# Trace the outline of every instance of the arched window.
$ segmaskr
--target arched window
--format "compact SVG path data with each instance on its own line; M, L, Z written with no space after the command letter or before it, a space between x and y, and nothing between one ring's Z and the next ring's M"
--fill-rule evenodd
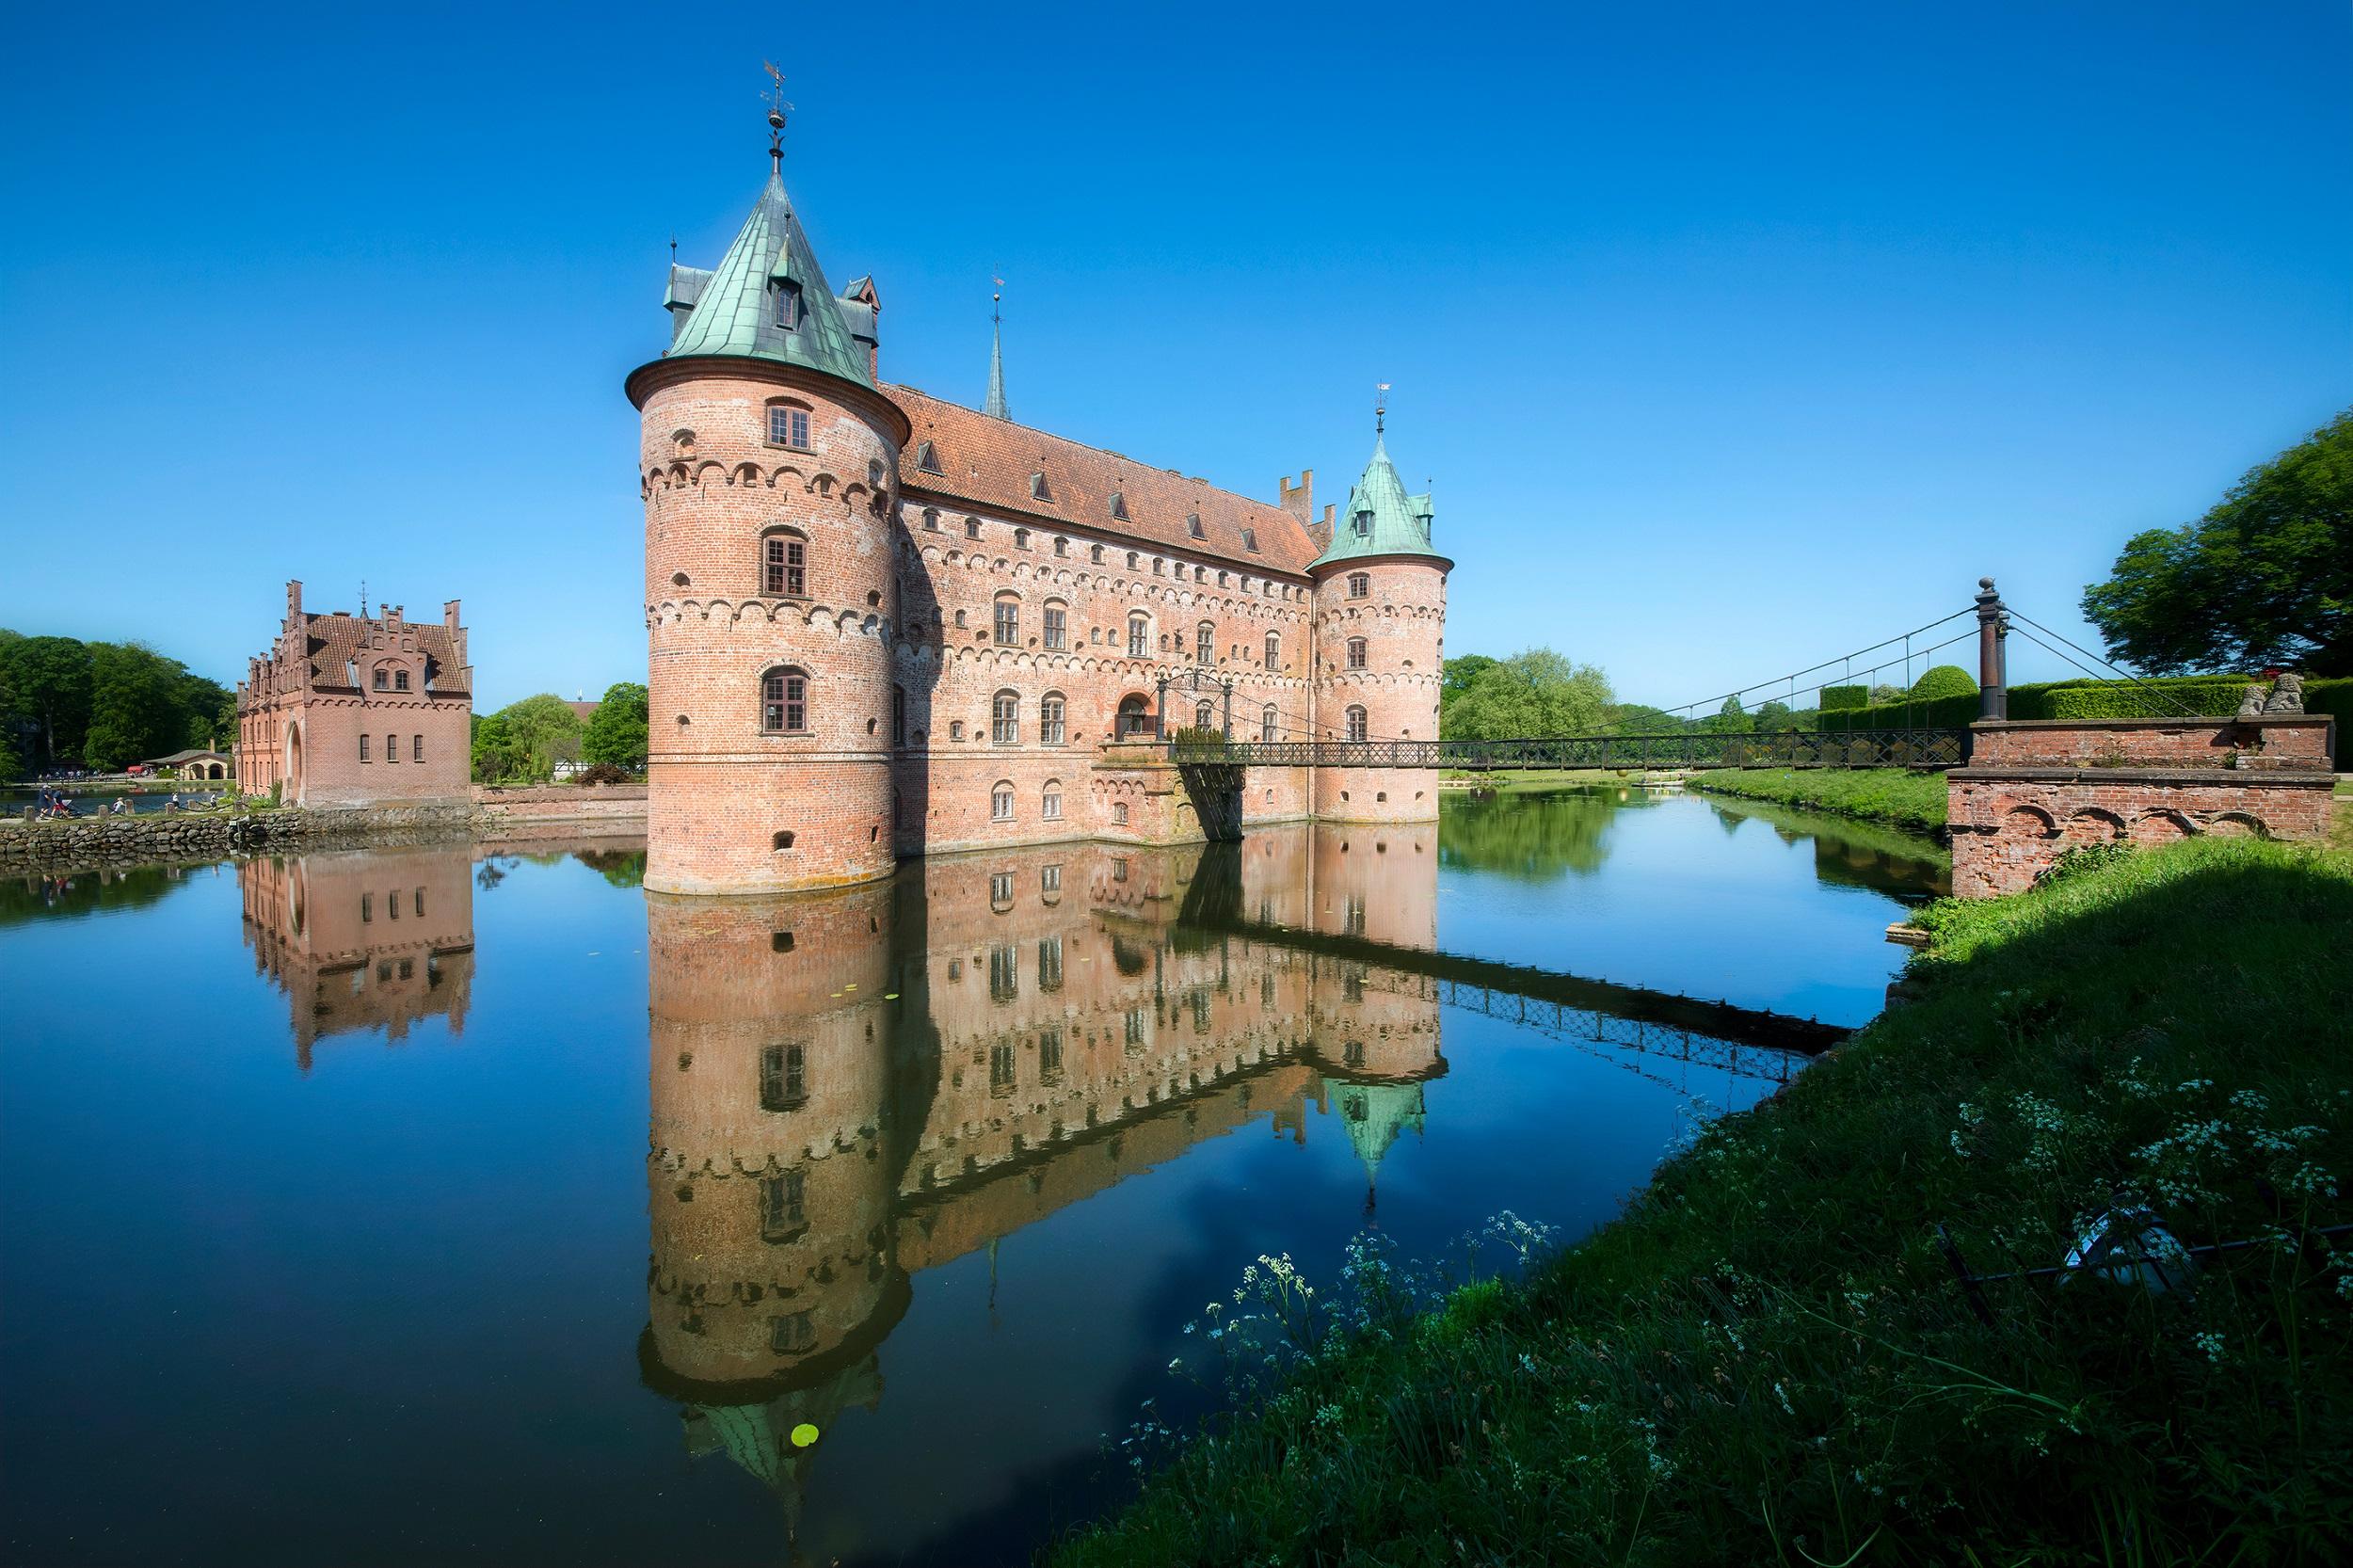
M1138 694L1132 694L1121 698L1117 708L1116 720L1116 732L1122 739L1139 737L1148 733L1151 727L1146 698Z
M1273 704L1268 704L1262 709L1261 728L1261 742L1271 744L1277 740L1277 711Z
M1091 545L1090 553L1090 563L1098 566L1104 564L1105 556L1104 549L1100 544Z
M1064 649L1067 646L1067 605L1061 600L1048 600L1043 610L1043 647L1048 649Z
M1061 821L1063 814L1063 797L1061 782L1057 779L1048 779L1044 787L1041 803L1041 817L1047 821Z
M1016 596L1007 593L997 597L994 608L994 640L997 646L1012 647L1017 643L1018 602Z
M965 520L964 530L967 540L977 540L981 537L982 524L977 518L968 517Z
M938 532L940 527L938 510L935 508L926 508L921 515L925 531Z
M762 702L761 724L763 731L771 733L800 733L808 730L808 677L803 670L792 667L778 667L765 672L762 678Z
M1131 571L1138 569L1140 558L1139 552L1131 551L1127 552L1126 561L1126 568Z
M1369 717L1367 710L1361 706L1351 706L1346 711L1346 738L1352 742L1365 742L1369 740Z
M1016 528L1015 532L1015 548L1021 550L1029 549L1030 533L1026 528Z
M1068 541L1065 537L1058 536L1053 540L1053 553L1058 557L1066 556Z
M1368 573L1358 572L1350 574L1348 581L1348 597L1352 599L1363 599L1369 596L1369 577Z
M421 733L417 733L412 736L412 762L421 763L424 761L424 736Z
M385 737L385 759L388 764L397 764L399 760L398 738L396 734L388 733Z
M1346 640L1346 668L1353 670L1361 670L1367 667L1368 646L1367 639L1359 636Z
M1041 744L1050 745L1063 745L1066 739L1066 702L1062 693L1048 691L1040 700L1039 736Z
M1151 650L1151 634L1149 619L1145 613L1136 612L1129 616L1128 651L1129 656L1138 658L1146 657Z
M1264 657L1266 667L1271 671L1280 668L1280 634L1275 632L1268 632L1265 637Z
M991 805L991 821L996 822L1011 822L1013 818L1013 786L1009 780L1000 780L992 787Z
M1195 712L1196 727L1203 729L1215 728L1213 705L1208 699L1197 703Z
M1016 693L1009 689L998 692L992 700L992 743L1000 745L1011 745L1018 743L1018 698Z
M807 593L807 539L795 531L784 529L771 529L762 536L762 593L770 597L805 597Z
M1214 624L1205 620L1196 627L1195 663L1202 664L1211 664L1213 656Z
M370 737L365 731L358 735L358 759L360 763L367 763L370 760Z

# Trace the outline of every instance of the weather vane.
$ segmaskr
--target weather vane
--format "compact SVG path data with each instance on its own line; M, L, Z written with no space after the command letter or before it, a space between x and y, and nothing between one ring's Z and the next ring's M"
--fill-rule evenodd
M785 76L772 62L763 59L762 68L773 81L767 120L772 131L771 163L780 173L781 156L781 136L787 122L787 115L795 105L782 97Z
M1391 384L1386 382L1376 383L1376 435L1382 434L1385 430L1385 398Z

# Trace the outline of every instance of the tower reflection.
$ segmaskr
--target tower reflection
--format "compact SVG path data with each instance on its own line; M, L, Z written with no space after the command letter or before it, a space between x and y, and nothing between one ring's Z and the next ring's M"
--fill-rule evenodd
M748 900L648 898L651 1035L648 1322L639 1346L644 1381L680 1405L691 1453L725 1452L771 1489L796 1540L810 1467L840 1414L883 1397L874 1352L909 1307L912 1279L1254 1119L1304 1142L1309 1106L1338 1115L1370 1178L1397 1137L1421 1128L1423 1082L1445 1072L1433 981L1212 931L1210 916L1253 912L1269 923L1433 947L1435 943L1436 826L1300 825L1228 845L1158 850L1076 843L911 863L891 882L829 894Z

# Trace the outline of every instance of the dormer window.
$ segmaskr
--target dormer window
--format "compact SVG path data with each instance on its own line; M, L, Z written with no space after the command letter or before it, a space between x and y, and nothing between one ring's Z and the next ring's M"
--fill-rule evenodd
M777 326L787 331L795 330L801 322L801 298L799 285L789 279L777 281L776 293L776 317Z
M1109 515L1115 520L1126 521L1129 520L1129 515L1124 498L1124 492L1115 490L1111 496L1109 505Z
M1242 538L1246 552L1257 552L1259 549L1255 529L1246 527L1242 531Z
M1200 515L1196 512L1188 515L1188 530L1190 536L1198 539L1206 538L1206 533Z
M1354 513L1353 522L1353 530L1357 536L1362 537L1369 536L1371 531L1372 514L1369 509Z
M1049 502L1053 499L1047 476L1042 470L1032 473L1030 484L1030 492L1033 500Z
M916 465L920 471L936 474L944 473L934 441L926 440L919 444Z

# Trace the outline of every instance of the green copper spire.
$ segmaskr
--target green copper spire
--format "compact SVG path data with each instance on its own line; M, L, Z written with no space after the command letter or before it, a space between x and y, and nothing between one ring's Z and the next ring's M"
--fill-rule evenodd
M1340 1113L1348 1136L1368 1175L1368 1211L1371 1209L1379 1165L1401 1133L1410 1128L1418 1136L1424 1126L1424 1100L1420 1083L1364 1082L1326 1077L1323 1086Z
M1000 293L992 296L992 352L987 393L983 411L985 416L1004 421L1011 421L1004 391L1001 351Z
M710 355L754 358L792 363L874 390L868 354L855 337L825 280L806 233L782 184L779 169L773 172L752 212L716 269L709 274L674 266L669 304L675 312L692 298L665 357Z
M1422 555L1444 559L1433 545L1433 505L1430 494L1409 496L1385 447L1385 410L1377 407L1375 449L1335 522L1333 538L1312 567L1353 558L1385 555Z

